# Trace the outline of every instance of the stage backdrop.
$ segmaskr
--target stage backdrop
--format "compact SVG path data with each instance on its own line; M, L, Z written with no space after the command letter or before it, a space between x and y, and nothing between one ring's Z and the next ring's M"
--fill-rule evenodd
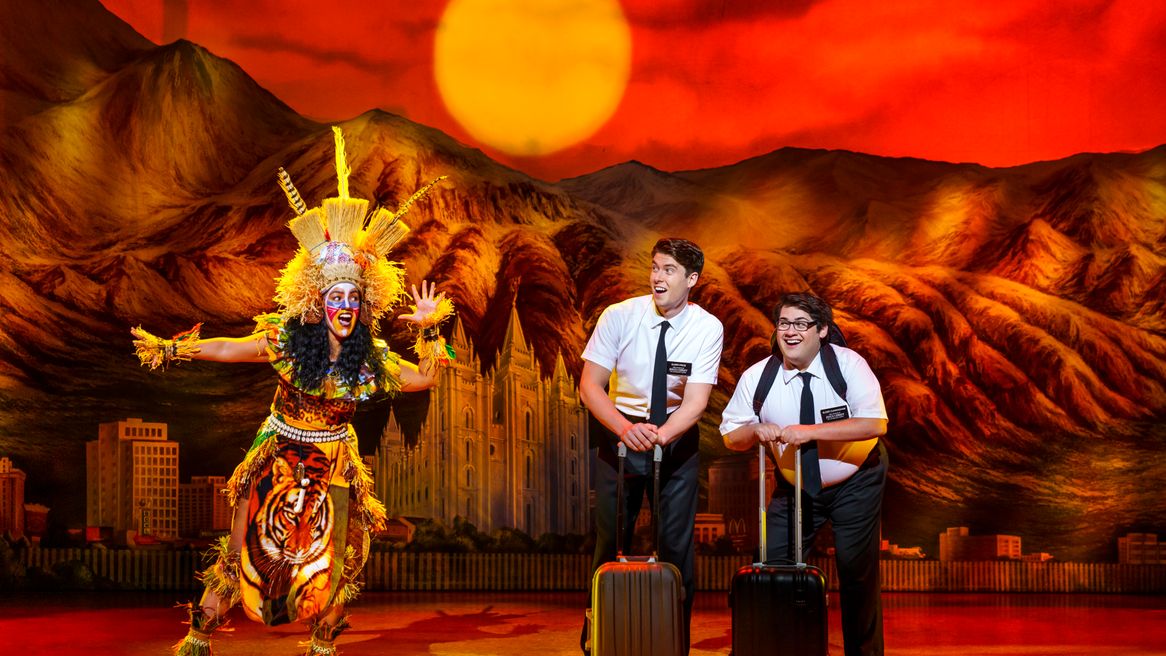
M1063 560L1113 560L1117 536L1132 530L1165 531L1166 437L1166 147L1110 155L1089 153L1002 168L823 149L748 147L750 129L759 143L776 146L761 114L736 124L737 136L711 134L726 143L721 164L666 171L633 160L594 170L578 145L576 163L477 139L472 128L447 128L457 136L373 107L324 122L292 109L232 62L187 39L157 45L95 2L9 4L0 28L0 105L4 129L0 152L0 452L28 474L26 499L46 504L57 527L84 525L85 442L96 438L98 423L136 417L165 422L182 446L182 476L230 473L266 412L274 386L269 366L185 364L160 374L137 366L127 329L136 324L166 335L203 321L206 335L247 334L251 317L272 308L273 278L293 251L288 209L273 174L285 166L310 205L336 192L330 122L343 126L352 170L350 193L394 207L422 184L442 174L449 178L407 217L413 231L396 252L414 282L434 280L456 300L462 326L487 370L497 358L513 306L545 376L552 375L557 357L578 377L584 343L605 305L647 291L648 250L661 235L697 240L709 259L693 299L721 319L726 329L720 380L701 428L706 459L727 455L715 427L740 372L767 354L773 305L783 290L811 290L832 302L842 329L880 378L891 419L887 442L892 464L883 537L936 554L936 535L949 525L1023 536L1025 552L1046 551ZM361 415L362 439L371 450L390 410L382 403ZM384 330L400 351L409 338L393 321ZM295 48L271 42L271 56L291 59ZM595 114L597 131L615 105ZM457 112L430 109L444 121Z

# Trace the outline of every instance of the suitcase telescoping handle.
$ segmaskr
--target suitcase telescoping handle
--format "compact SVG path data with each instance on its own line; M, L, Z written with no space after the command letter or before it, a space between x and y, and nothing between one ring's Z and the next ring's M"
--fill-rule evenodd
M763 566L767 560L767 528L766 515L767 511L765 469L766 445L759 441L758 446L759 461L758 469L759 491L759 518L760 522L758 560L754 565Z
M795 563L799 566L804 566L802 536L802 472L800 454L800 446L794 446L795 484L794 496L795 500L794 527ZM767 547L766 515L767 511L765 470L766 444L758 442L759 462L758 478L759 482L759 514L760 518L759 547L759 561L756 565L764 565L768 556ZM775 476L780 475L779 466L775 470Z
M627 447L622 441L618 443L617 453L618 457L618 467L616 491L616 518L615 522L616 548L616 556L617 560L624 558L623 547L623 540L625 528L623 515L626 502L624 498L624 468L627 455ZM654 444L653 453L653 503L651 517L651 530L655 540L655 546L650 560L654 561L658 555L660 542L659 527L658 523L660 475L662 459L662 447Z

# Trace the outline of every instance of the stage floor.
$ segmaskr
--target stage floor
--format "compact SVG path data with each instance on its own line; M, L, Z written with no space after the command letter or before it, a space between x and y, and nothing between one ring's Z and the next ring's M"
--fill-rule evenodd
M1166 598L1098 595L896 594L884 594L885 631L888 654L941 656L956 655L1035 656L1166 654ZM352 628L338 640L343 656L435 654L446 656L480 654L536 656L576 654L583 595L578 593L535 594L435 593L367 593L353 605ZM170 606L177 599L174 594L73 593L56 595L6 594L0 601L0 643L3 653L162 655L186 630L178 623L184 612ZM247 621L236 608L232 613L232 632L220 635L215 642L215 656L303 654L298 643L307 637L299 625L269 628ZM723 594L699 593L693 624L693 656L730 653L730 614ZM842 655L837 598L831 595L831 654Z

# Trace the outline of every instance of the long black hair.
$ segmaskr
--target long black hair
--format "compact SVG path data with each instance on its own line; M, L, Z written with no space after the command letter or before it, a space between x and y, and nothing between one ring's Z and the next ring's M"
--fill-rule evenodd
M305 391L319 388L330 369L342 381L354 388L358 383L362 367L367 364L379 382L383 380L384 364L379 349L374 349L371 331L363 323L357 322L351 334L341 342L341 350L335 365L329 361L329 341L328 328L325 323L303 323L297 316L287 320L286 329L289 334L289 354L293 361L298 386Z

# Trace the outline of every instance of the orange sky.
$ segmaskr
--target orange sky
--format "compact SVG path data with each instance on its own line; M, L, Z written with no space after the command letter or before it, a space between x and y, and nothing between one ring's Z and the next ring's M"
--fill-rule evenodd
M1007 166L1090 151L1143 150L1166 142L1166 3L1155 0L1004 0L975 0L869 2L865 0L621 0L632 34L631 74L627 89L614 114L594 135L574 147L540 158L514 158L479 144L448 113L433 78L433 44L442 9L441 3L280 0L105 0L104 5L150 39L160 43L182 36L235 63L303 115L323 121L348 119L374 107L437 128L507 164L552 181L633 159L667 170L720 166L785 146L845 149L875 154Z

